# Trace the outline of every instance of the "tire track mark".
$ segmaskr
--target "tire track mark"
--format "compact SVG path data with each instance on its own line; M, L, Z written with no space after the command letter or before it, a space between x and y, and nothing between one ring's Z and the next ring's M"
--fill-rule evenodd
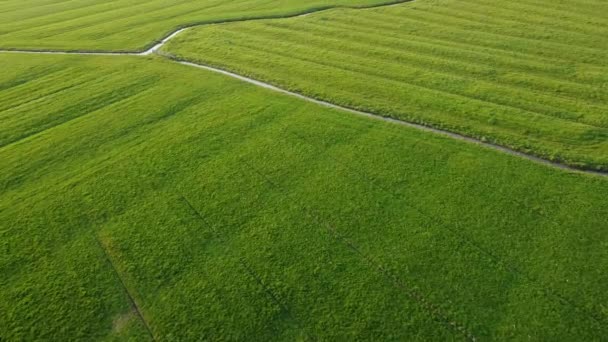
M389 280L397 287L406 293L406 295L416 302L429 312L433 316L437 317L441 322L449 326L454 330L458 332L468 340L474 342L478 339L463 325L451 318L438 306L429 301L424 295L415 289L415 287L408 283L385 267L373 257L363 252L354 242L343 235L330 225L325 224L325 227L328 233L338 241L342 243L367 262L369 266L375 268L384 276Z
M467 340L474 342L478 339L470 332L466 326L449 317L440 307L427 300L422 294L415 290L404 281L397 276L388 271L388 269L378 262L372 257L364 253L353 243L341 235L329 225L321 220L320 217L309 208L301 206L301 209L310 217L314 220L317 225L324 227L327 232L338 241L343 243L346 247L352 250L370 266L377 269L387 280L391 281L394 286L405 292L405 294L424 309L433 317L451 329L460 334ZM288 190L273 181L252 165L246 161L242 160L243 164L247 165L248 169L252 170L267 183L281 192L286 194Z
M495 264L503 267L516 277L521 277L530 284L536 285L537 289L549 297L552 297L563 304L569 306L588 318L594 321L598 324L599 328L603 328L606 321L602 316L578 304L573 300L550 287L541 283L534 277L512 264L504 260L499 256L481 245L478 241L463 233L435 215L431 215L413 204L406 203L406 205L427 219L444 228L463 243L471 246L487 257ZM342 166L365 184L369 184L375 186L398 201L402 199L399 195L395 194L391 189L379 184L375 178L366 176L356 169L347 165L333 156L327 155L333 162ZM294 132L293 131L292 135L312 145L308 139Z
M131 307L136 313L139 318L143 324L146 330L152 341L156 341L155 337L148 323L145 319L139 306L120 275L120 274L112 261L105 247L99 239L97 235L94 234L94 238L103 254L106 262L111 268L115 276L118 280L128 298Z
M288 307L270 287L266 284L255 270L251 266L243 256L238 256L239 264L245 271L263 290L274 304L278 306L280 310L287 316L287 318L297 325L297 327L305 333L309 340L316 340L310 333L304 324L292 314ZM227 241L224 238L203 216L182 193L178 192L179 197L186 205L198 218L204 225L210 228L222 243Z

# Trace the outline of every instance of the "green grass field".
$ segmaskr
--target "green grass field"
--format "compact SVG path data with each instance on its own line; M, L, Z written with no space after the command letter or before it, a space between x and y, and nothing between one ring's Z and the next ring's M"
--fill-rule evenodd
M147 47L177 28L194 24L263 17L287 16L335 6L347 6L354 7L384 4L392 0L229 0L179 0L175 1L157 0L114 0L110 1L88 0L69 1L61 0L28 0L25 6L23 0L2 0L0 4L0 49L26 49L127 51L140 50Z
M209 340L268 341L417 341L475 340L600 341L608 337L608 177L559 169L465 141L326 107L211 72L180 64L164 56L95 56L0 53L0 288L0 341L186 341ZM411 3L371 9L333 9L304 17L206 25L181 32L161 53L223 68L340 105L442 128L582 168L608 170L608 2L597 0L553 1L543 0L417 0ZM0 0L0 49L137 50L149 46L175 28L193 24L288 16L334 6L373 6L387 0L182 0L176 1Z
M559 170L465 142L325 108L221 76L154 57L41 56L1 54L0 63L9 66L0 76L0 340L144 340L154 338L158 340L457 340L600 340L608 335L608 221L608 181L604 178ZM131 307L130 295L139 309Z
M336 9L306 17L202 26L184 32L168 43L164 51L177 57L223 68L269 82L310 96L346 106L449 130L575 166L608 171L608 2L601 0L554 1L540 0L497 1L491 0L420 0L395 6L362 10Z

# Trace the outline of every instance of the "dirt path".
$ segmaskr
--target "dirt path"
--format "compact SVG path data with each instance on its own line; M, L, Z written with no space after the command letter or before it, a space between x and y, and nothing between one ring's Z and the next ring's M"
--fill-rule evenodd
M521 152L502 146L490 143L449 131L382 116L373 113L352 109L297 93L257 80L228 71L210 66L201 64L177 60L167 56L163 56L180 64L210 71L234 78L254 85L326 107L344 111L349 113L404 126L449 137L457 140L464 141L526 159L537 163L572 172L608 177L608 172L602 171L587 170L548 160L532 155ZM153 54L162 55L157 53L165 44L188 28L208 24L200 24L179 28L168 35L159 42L143 52L65 51L31 50L0 50L0 53L37 54L78 55L105 56L148 56ZM402 0L400 1L392 1L385 4L357 8L389 7L414 0ZM325 8L282 18L305 16L332 8ZM238 20L245 21L271 19L266 17ZM235 21L223 21L227 22L237 22Z

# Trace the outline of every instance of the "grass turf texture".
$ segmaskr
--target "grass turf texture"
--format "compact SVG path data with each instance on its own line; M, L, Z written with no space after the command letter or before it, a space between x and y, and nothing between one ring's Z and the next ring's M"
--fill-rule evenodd
M458 340L473 336L479 339L594 340L607 336L608 313L608 222L608 183L604 178L565 172L464 142L327 109L225 77L151 57L31 56L3 54L0 63L11 66L0 75L0 194L0 339L104 340L147 339L150 332L159 340L220 339L277 340L311 339Z
M496 1L490 0L425 0L383 8L363 10L337 9L305 17L196 27L182 33L164 47L164 51L177 57L230 70L317 98L357 109L446 129L560 162L584 168L608 171L608 7L608 2L597 0L562 2L543 0Z
M0 0L0 49L31 49L114 51L125 51L142 50L177 28L194 24L248 19L262 17L283 17L338 6L360 7L385 4L391 0L242 0L181 0L168 2L164 0L115 0L111 1L87 0L74 1L52 0L30 0L25 3L21 0Z

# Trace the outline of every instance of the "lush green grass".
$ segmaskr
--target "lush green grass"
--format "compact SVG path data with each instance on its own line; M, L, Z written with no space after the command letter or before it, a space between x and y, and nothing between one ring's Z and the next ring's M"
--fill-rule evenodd
M0 49L48 49L71 50L110 50L119 51L143 49L179 27L193 24L263 17L278 17L292 15L335 6L346 6L353 7L377 5L392 2L392 0L207 0L114 0L110 1L88 0L69 1L61 0L2 0L0 4Z
M228 69L318 98L383 115L443 128L555 160L586 168L608 170L608 2L601 0L582 0L563 2L544 0L495 1L491 0L423 0L390 7L362 10L339 9L298 18L215 25L193 28L178 36L166 46L165 51L178 57Z
M460 340L471 334L480 339L597 340L607 336L608 306L608 182L604 178L564 172L467 143L324 108L220 76L155 58L2 55L0 63L11 66L0 75L0 194L0 340L112 340L149 338L143 322L130 306L123 281L152 332L159 340L225 339L270 340L318 339L343 340Z

